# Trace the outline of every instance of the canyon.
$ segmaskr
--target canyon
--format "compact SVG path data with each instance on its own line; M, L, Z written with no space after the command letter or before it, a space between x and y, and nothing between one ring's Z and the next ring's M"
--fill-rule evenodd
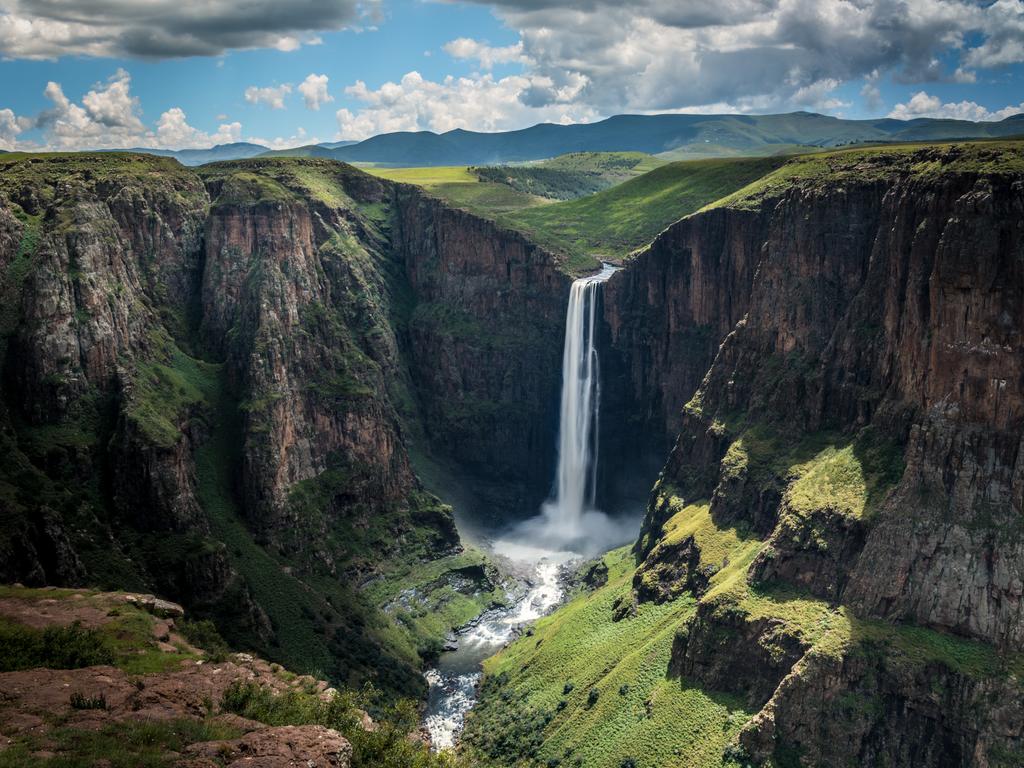
M646 514L635 543L598 558L572 600L485 663L480 704L469 716L461 756L470 765L837 765L1010 766L1024 762L1024 527L1024 150L1018 141L860 149L794 158L761 180L675 223L608 277L586 308L595 315L587 341L600 351L600 407L581 435L601 447L586 505L611 510L642 492ZM560 255L411 186L387 182L329 159L263 158L186 168L164 158L114 154L9 157L0 169L0 440L6 457L0 470L0 578L5 582L152 591L215 623L229 644L348 687L370 682L390 696L424 697L423 665L436 657L448 633L502 600L494 567L460 544L448 481L457 479L475 518L494 529L535 516L549 495L557 461L567 301L575 276Z

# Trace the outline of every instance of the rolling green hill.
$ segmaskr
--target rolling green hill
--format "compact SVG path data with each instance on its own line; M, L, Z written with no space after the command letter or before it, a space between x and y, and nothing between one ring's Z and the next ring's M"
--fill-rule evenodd
M391 168L375 166L363 166L362 170L373 175L393 181L412 184L420 187L456 206L481 216L491 219L527 208L548 204L550 200L517 190L507 184L483 180L465 166Z
M667 162L641 152L581 152L567 154L547 160L515 166L487 166L470 169L482 180L504 184L518 191L551 199L570 200L599 192L663 165Z
M572 271L584 271L594 265L594 256L612 260L624 258L631 252L645 245L671 223L745 186L780 167L787 161L784 157L684 161L668 164L597 194L575 200L522 210L498 218L500 223L523 232L536 242L567 257L567 266Z
M668 225L721 198L731 194L786 164L787 157L735 158L675 162L659 166L656 158L640 154L585 153L568 155L545 162L540 168L565 169L567 173L613 171L637 161L629 170L657 167L595 194L562 202L524 192L505 181L497 182L466 166L394 168L367 167L362 170L380 177L420 186L451 204L515 230L562 257L566 270L578 274L596 267L596 259L619 260L647 244ZM518 168L500 168L505 173Z

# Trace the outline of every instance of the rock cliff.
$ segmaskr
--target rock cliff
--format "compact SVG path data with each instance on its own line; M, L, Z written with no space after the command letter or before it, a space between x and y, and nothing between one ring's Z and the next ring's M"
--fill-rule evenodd
M483 482L479 490L508 511L532 516L549 490L555 459L565 306L571 279L560 271L554 258L521 236L406 187L399 189L394 237L406 264L408 278L417 302L409 320L409 348L412 379L422 407L424 427L434 445Z
M739 737L748 760L786 764L996 765L1022 752L1022 733L988 691L1019 699L1018 683L1001 677L1024 649L1022 642L1022 476L1024 321L1024 187L1019 146L973 146L842 153L792 163L751 188L674 226L609 285L606 314L616 348L638 347L650 366L633 361L632 389L654 407L641 417L680 430L637 543L636 598L660 600L689 591L704 597L673 649L672 670L711 689L744 694L760 712ZM701 555L700 535L681 550L672 531L688 523L687 503L704 505L714 530L736 532L749 542L719 561ZM981 672L940 649L971 649L989 662ZM636 310L638 296L651 297L642 313ZM830 627L823 637L811 616ZM679 421L664 412L675 401Z
M429 651L441 638L417 636L396 645L389 620L363 595L359 585L459 551L450 510L423 488L410 463L411 434L420 434L473 469L500 465L486 429L506 436L505 460L492 476L537 484L540 445L548 445L546 400L557 370L478 338L455 338L430 323L440 302L485 317L488 330L507 324L521 334L542 307L553 319L560 279L523 239L340 164L322 161L252 161L187 170L168 160L127 155L50 155L6 160L0 186L0 256L3 362L0 432L6 458L0 476L5 526L0 543L0 579L37 584L88 584L155 589L219 621L232 642L345 679L373 679L385 689L420 691L417 650ZM466 416L491 398L510 407L481 421ZM536 303L525 313L517 304L547 268ZM431 265L438 259L451 265L441 280ZM461 382L455 392L443 380L446 370Z

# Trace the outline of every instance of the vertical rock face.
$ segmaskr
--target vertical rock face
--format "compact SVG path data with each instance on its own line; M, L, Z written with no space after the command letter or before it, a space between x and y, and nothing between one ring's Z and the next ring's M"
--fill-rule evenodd
M1024 370L1024 180L1009 168L1019 161L1019 149L954 147L832 156L821 175L793 173L752 193L676 224L609 286L606 310L613 341L633 364L629 386L655 408L643 415L651 424L682 425L659 486L693 503L704 499L716 528L753 533L764 542L750 561L743 589L711 587L672 660L677 672L722 689L719 652L757 656L766 646L765 590L792 590L850 629L826 653L809 641L815 631L779 607L778 620L801 640L778 675L783 681L740 740L754 761L799 757L807 765L844 765L832 747L842 742L860 764L981 765L1001 754L1020 754L1023 735L982 692L1007 684L1006 696L1020 697L1015 683L996 683L997 664L978 674L946 656L937 670L907 672L901 659L947 643L976 642L989 657L1024 652L1024 477L1022 460ZM637 550L639 598L665 594L659 579L675 570L658 559L679 548L658 545L673 509L652 501ZM939 675L945 698L938 706L920 690L926 675ZM725 690L763 692L764 680L751 672L747 681L731 679ZM686 571L701 567L699 547L690 541ZM877 620L916 623L915 634L892 629ZM859 697L869 704L840 714L836 708ZM705 642L724 633L735 638L733 645ZM933 720L940 709L947 721L936 731ZM875 662L861 660L874 647Z
M9 452L5 467L11 484L10 507L33 512L15 515L13 549L38 556L13 557L15 572L6 575L38 581L71 580L85 574L66 531L73 524L102 531L111 521L105 509L132 521L143 530L204 530L186 450L180 441L157 444L139 437L134 360L157 355L161 312L172 298L181 299L195 279L206 199L198 180L172 163L144 158L93 164L75 156L25 162L5 169L5 228L8 232L2 256L5 298L3 404Z
M207 226L206 257L202 294L204 333L214 344L224 346L229 376L244 400L243 477L247 515L264 532L283 531L300 523L287 502L290 489L342 464L351 475L351 492L364 494L370 507L401 501L416 485L400 436L397 420L387 398L387 380L398 372L397 343L387 317L387 288L374 265L387 243L369 236L358 220L348 220L343 211L315 207L304 201L214 204Z
M421 487L410 466L404 429L394 403L407 398L409 376L403 349L409 284L391 234L394 188L338 163L298 162L215 165L199 175L172 162L142 156L79 156L8 163L0 187L0 290L5 298L0 436L6 457L0 472L0 495L5 523L0 543L0 578L38 583L104 582L123 587L149 586L223 620L237 641L283 655L301 653L337 678L372 676L392 690L416 690L422 684L411 660L386 645L375 610L355 594L353 582L393 560L411 563L448 552L459 542L448 509ZM315 591L307 580L326 579Z
M604 303L610 350L607 418L619 423L614 412L628 412L635 420L633 433L642 436L641 445L626 446L626 451L653 445L666 451L680 427L681 406L688 401L709 368L722 340L745 315L764 237L765 217L754 212L716 210L682 220L662 234L651 246L611 279L605 289Z
M410 188L401 188L397 197L395 236L405 260L409 281L418 301L409 323L411 375L423 409L424 425L436 445L482 479L503 483L508 492L507 505L532 512L549 488L557 438L557 415L565 305L570 279L558 269L551 256L522 237L461 211L454 210Z

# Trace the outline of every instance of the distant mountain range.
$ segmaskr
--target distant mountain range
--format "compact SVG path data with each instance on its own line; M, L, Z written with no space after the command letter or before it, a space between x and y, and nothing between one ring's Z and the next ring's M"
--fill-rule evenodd
M217 145L207 149L195 149L171 150L148 148L131 148L123 150L103 150L107 151L125 151L172 157L187 166L196 166L219 161L245 159L268 153L268 148L263 145L246 142L236 142Z
M273 151L257 144L242 142L219 145L211 148L174 151L139 148L127 150L174 157L185 165L198 165L221 160L242 159L261 155L322 157L350 162L403 166L487 165L537 160L580 151L638 151L674 159L752 155L768 155L809 147L835 147L853 143L956 139L996 138L1024 134L1024 113L994 123L922 118L906 121L893 119L849 120L807 112L775 115L619 115L596 123L564 125L542 124L516 131L485 133L457 129L441 134L430 132L401 132L378 135L360 142L342 141Z

